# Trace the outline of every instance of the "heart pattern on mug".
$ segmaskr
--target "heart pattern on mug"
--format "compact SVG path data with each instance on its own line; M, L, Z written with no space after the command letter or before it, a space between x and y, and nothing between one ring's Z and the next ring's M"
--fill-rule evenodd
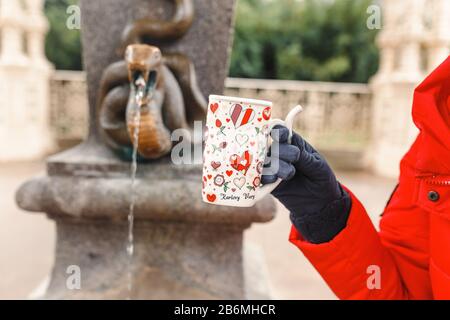
M245 177L241 177L239 178L235 178L233 181L234 184L237 188L242 189L243 186L245 185L246 181Z
M215 202L217 197L215 194L207 194L206 197L207 195L207 200L210 202Z
M210 105L210 108L213 113L215 113L219 107L219 104L218 103L214 103Z
M202 197L204 201L211 204L250 205L254 200L260 184L261 172L263 168L263 161L266 155L268 132L267 124L271 117L271 108L267 105L251 104L247 101L214 99L208 106L208 113L205 136L209 139L205 143L203 156Z
M236 129L237 128L238 128L249 123L253 118L255 114L254 110L250 108L244 108L239 104L235 104L231 107L230 112L230 117Z
M265 120L269 120L271 116L271 109L272 108L268 107L264 109L262 113L262 115Z
M219 144L219 146L221 149L225 149L227 146L228 145L226 141L222 142Z
M211 167L215 170L216 170L221 166L221 162L216 161L212 161L211 163Z
M262 174L264 168L264 164L261 160L259 163L258 161L256 168L258 173L261 174Z
M237 171L242 172L245 176L247 172L251 165L252 160L252 156L249 151L245 151L241 156L234 154L230 157L230 163L231 167Z
M250 137L246 134L237 134L235 138L236 142L241 146L242 146L248 142L249 138Z

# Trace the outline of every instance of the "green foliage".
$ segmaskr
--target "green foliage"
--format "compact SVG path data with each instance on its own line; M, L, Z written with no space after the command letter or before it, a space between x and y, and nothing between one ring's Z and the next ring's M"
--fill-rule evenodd
M374 42L377 31L367 29L366 22L369 15L365 12L373 0L239 0L238 5L234 45L232 54L230 75L236 77L286 79L322 81L357 82L366 82L376 71L378 67L378 52Z
M378 53L374 41L377 32L367 29L366 22L368 15L366 11L372 0L237 0L238 2L234 43L231 61L230 75L234 77L311 80L318 81L366 82L378 69ZM46 54L58 69L81 70L81 56L80 31L67 29L66 22L69 16L66 11L69 6L77 3L77 0L46 0L45 11L50 23L50 29L46 43Z
M82 70L81 53L80 30L71 30L67 27L66 23L69 16L66 11L69 6L79 3L77 0L46 0L45 5L45 12L50 24L50 29L46 41L46 54L50 61L54 64L57 69L74 70Z

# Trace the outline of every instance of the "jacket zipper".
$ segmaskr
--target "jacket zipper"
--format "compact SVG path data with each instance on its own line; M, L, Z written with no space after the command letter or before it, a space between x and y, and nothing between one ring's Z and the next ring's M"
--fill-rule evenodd
M436 176L432 175L433 176L428 176L424 179L426 183L430 185L441 186L450 186L450 179L446 178L440 178Z
M426 183L431 185L444 186L450 186L450 180L439 181L435 180L426 180Z

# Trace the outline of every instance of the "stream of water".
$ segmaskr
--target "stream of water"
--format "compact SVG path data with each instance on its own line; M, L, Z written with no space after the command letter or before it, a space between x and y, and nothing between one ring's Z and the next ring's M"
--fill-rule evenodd
M128 234L126 251L128 256L128 299L131 299L133 287L133 268L134 246L134 218L136 199L136 176L138 165L137 157L138 157L139 134L140 128L141 110L142 106L148 101L145 97L146 82L140 77L135 83L137 89L135 95L135 105L136 109L133 115L133 137L132 135L133 148L132 159L130 171L131 180L131 184L130 197L131 195L128 217Z

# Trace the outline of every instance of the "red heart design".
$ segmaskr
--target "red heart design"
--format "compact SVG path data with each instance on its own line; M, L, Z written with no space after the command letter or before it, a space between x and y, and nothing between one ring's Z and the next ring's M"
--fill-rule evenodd
M214 113L216 112L219 106L218 103L213 103L215 104L211 104L210 107L211 111Z
M231 119L227 118L226 121L227 123L231 121Z
M233 171L231 170L227 170L226 173L229 177L233 174Z
M222 123L218 118L216 121L216 127L220 128L221 126L222 128Z
M251 144L249 145L254 146L255 144L255 142L253 141L249 143Z
M209 175L207 176L209 180L210 179L212 178L212 175Z
M269 120L271 116L271 109L272 108L268 107L264 109L262 113L262 115L265 120Z
M256 119L260 122L262 121L262 118L260 118Z
M241 155L243 156L240 156L236 154L232 155L230 158L231 167L236 170L242 172L245 176L247 172L251 165L252 159L252 155L248 152L250 151L246 151Z
M220 162L212 161L211 163L211 167L215 170L217 170L221 165L221 163Z
M207 200L210 202L215 202L217 197L216 196L215 194L207 194Z
M231 189L233 193L234 192L236 191L236 188L233 188Z
M238 104L234 104L230 110L230 117L232 121L235 126L235 128L238 128L251 122L254 117L255 113L253 109L249 107L250 108L244 108L242 105Z
M256 167L258 173L261 174L263 171L263 167L264 163L261 161L260 163L259 161Z

